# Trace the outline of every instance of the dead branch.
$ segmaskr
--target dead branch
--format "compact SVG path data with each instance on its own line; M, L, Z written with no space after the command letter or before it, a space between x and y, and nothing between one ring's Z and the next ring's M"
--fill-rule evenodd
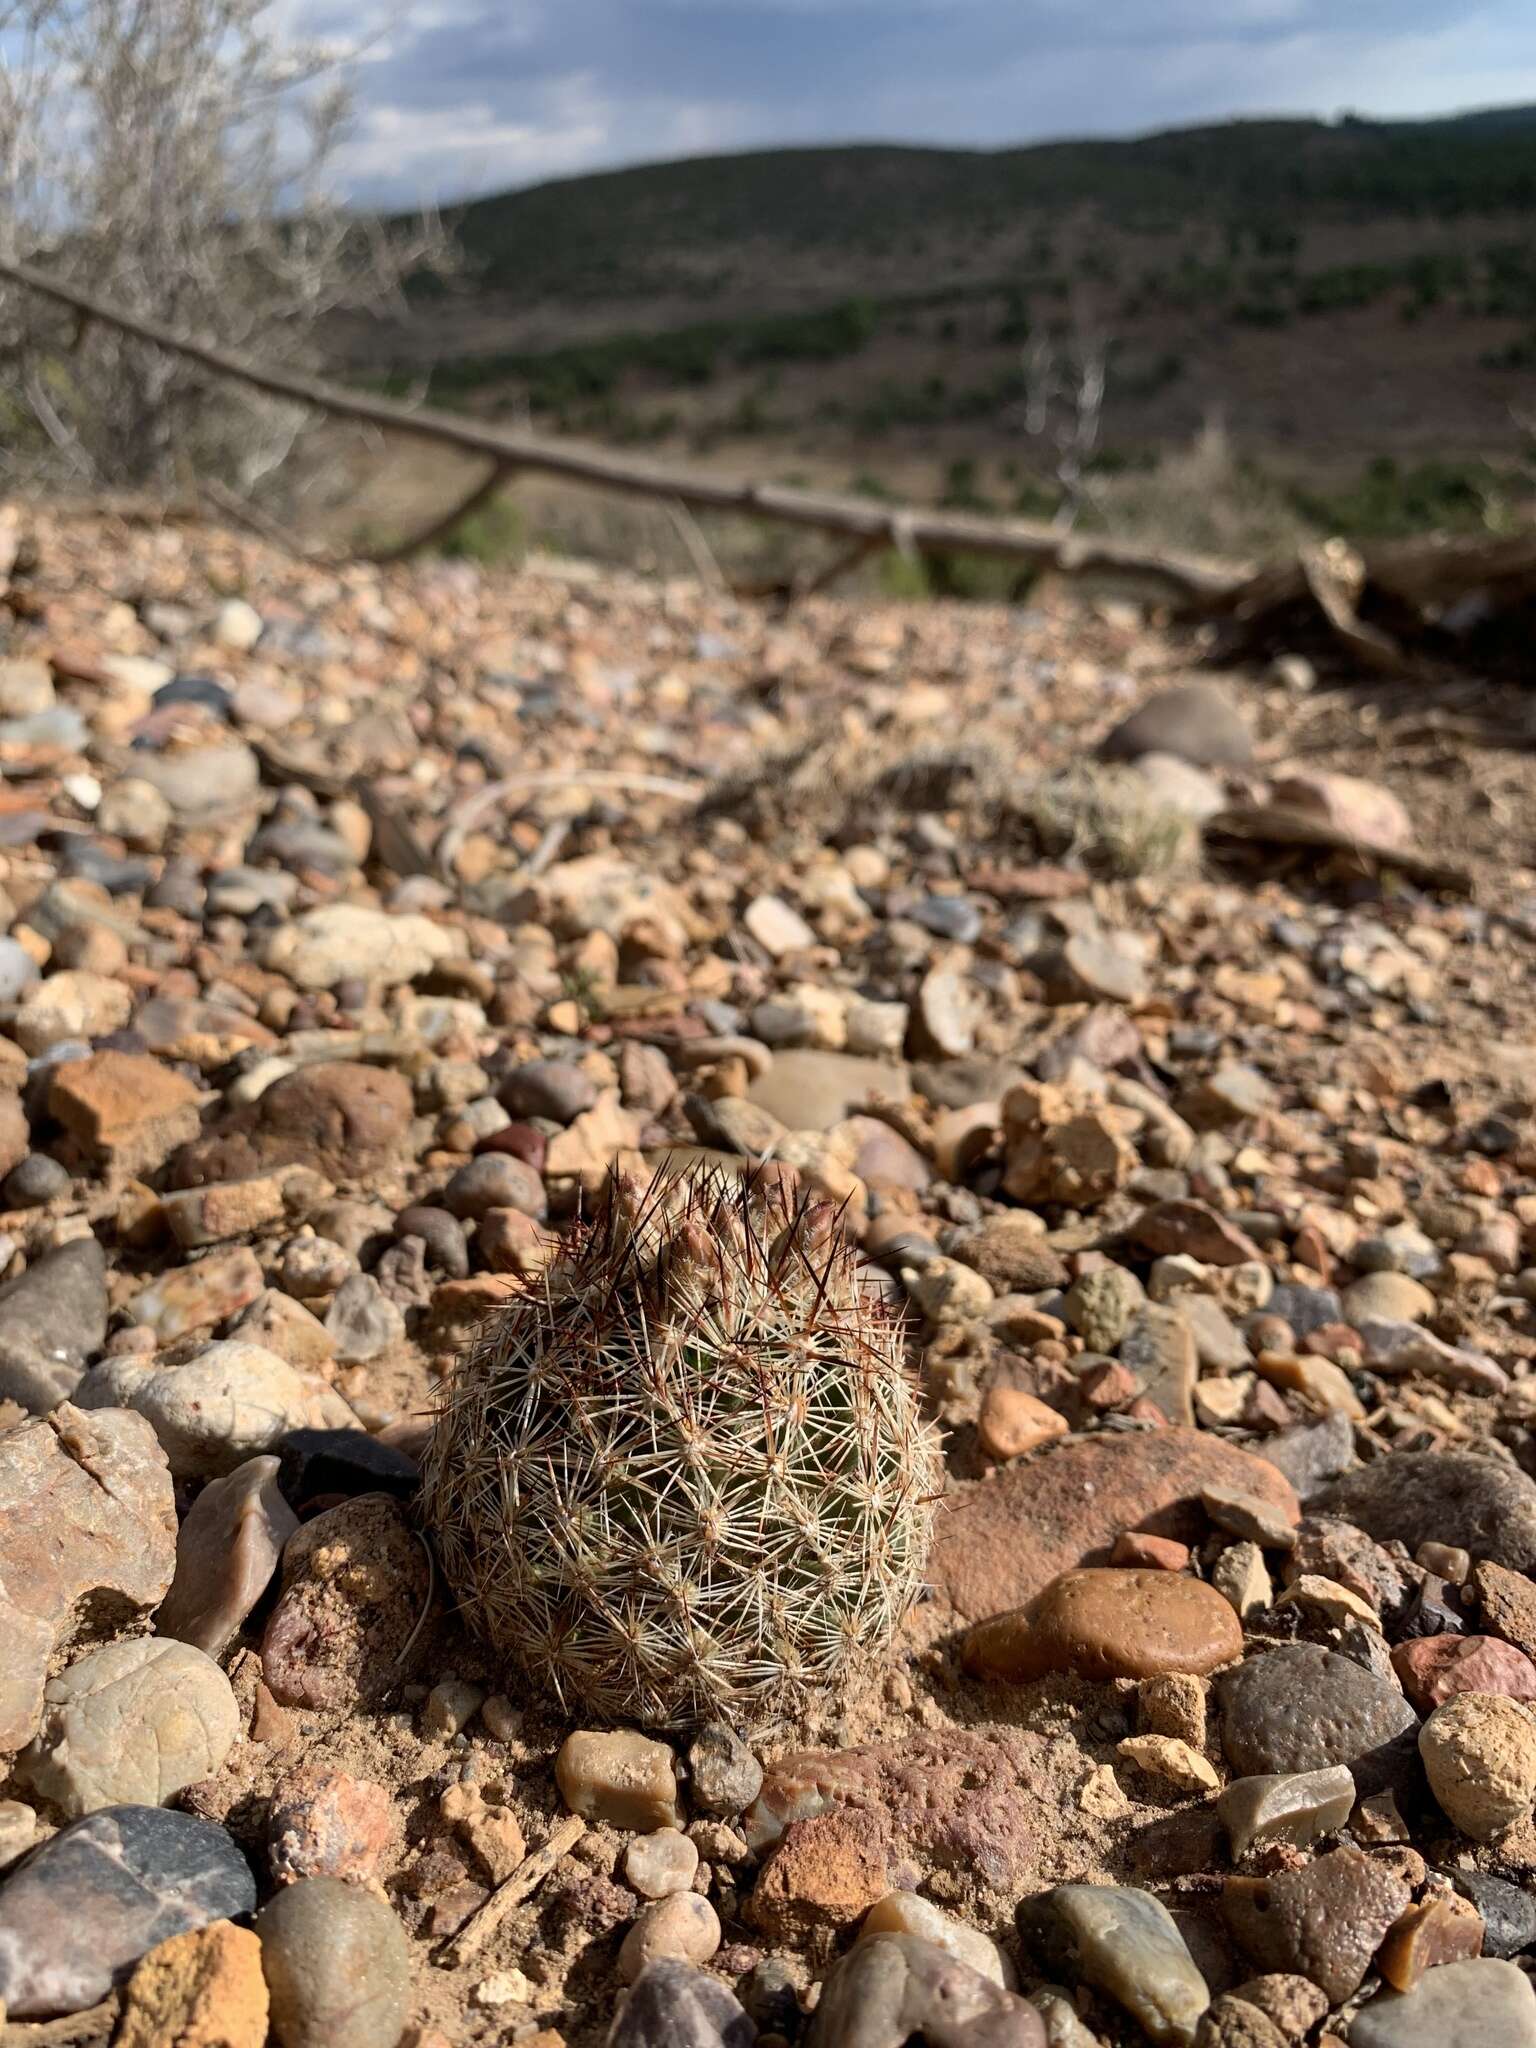
M474 419L422 407L414 410L322 380L274 369L99 301L27 264L0 259L0 275L132 337L269 395L513 466L618 493L679 501L690 509L743 515L816 531L882 540L898 529L918 554L960 552L1029 562L1067 574L1107 572L1153 581L1180 599L1197 604L1226 597L1245 580L1245 567L1083 534L1065 533L1038 523L916 507L893 508L856 497L803 490L553 444L533 434L506 431Z

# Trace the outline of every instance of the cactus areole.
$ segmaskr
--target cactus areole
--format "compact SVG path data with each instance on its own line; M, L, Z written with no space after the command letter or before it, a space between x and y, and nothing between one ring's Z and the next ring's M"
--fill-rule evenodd
M880 1658L920 1585L941 1471L936 1434L923 1420L896 1319L859 1279L859 1259L830 1206L794 1197L769 1173L745 1179L712 1173L658 1179L648 1190L613 1180L595 1221L578 1227L543 1275L497 1314L464 1357L437 1421L425 1468L424 1511L468 1624L568 1710L664 1727L721 1717L748 1724L790 1711Z

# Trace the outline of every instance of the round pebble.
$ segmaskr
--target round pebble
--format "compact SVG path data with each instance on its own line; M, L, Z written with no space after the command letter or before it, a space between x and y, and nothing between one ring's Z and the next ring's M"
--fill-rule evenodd
M1491 1841L1529 1814L1536 1797L1536 1719L1520 1702L1500 1696L1464 1692L1450 1699L1432 1713L1419 1733L1419 1751L1431 1789L1442 1809L1460 1831L1477 1841Z
M626 1880L647 1899L658 1900L690 1889L699 1863L699 1851L690 1838L674 1828L663 1828L633 1838L626 1848L623 1865Z
M412 1981L409 1944L391 1908L370 1893L331 1877L312 1877L279 1892L256 1916L255 1927L262 1943L262 1963L269 1990L271 2027L282 2048L395 2048L409 2013Z
M1028 1607L975 1624L964 1640L965 1668L975 1676L1019 1682L1057 1671L1071 1671L1090 1679L1139 1678L1174 1672L1204 1674L1242 1655L1242 1629L1230 1604L1214 1589L1196 1580L1156 1569L1070 1571L1053 1580Z
M624 1938L616 1961L621 1980L632 1984L647 1965L666 1959L702 1965L714 1955L721 1941L721 1924L712 1904L694 1892L677 1892L644 1908Z

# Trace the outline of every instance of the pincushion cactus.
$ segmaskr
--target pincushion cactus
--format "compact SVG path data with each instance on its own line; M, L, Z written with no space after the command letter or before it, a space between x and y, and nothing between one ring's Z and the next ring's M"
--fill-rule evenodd
M576 1229L555 1261L492 1319L464 1359L438 1418L426 1464L423 1510L467 1622L565 1707L620 1720L677 1726L722 1716L744 1724L791 1709L883 1653L919 1586L941 1472L935 1432L923 1421L896 1320L860 1279L858 1257L828 1205L793 1199L779 1180L700 1174L656 1182L648 1191L615 1181L597 1221Z

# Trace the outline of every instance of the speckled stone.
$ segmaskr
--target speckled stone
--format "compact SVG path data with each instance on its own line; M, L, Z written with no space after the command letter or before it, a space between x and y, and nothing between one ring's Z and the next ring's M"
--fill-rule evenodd
M0 1885L0 2000L15 2020L78 2012L102 1999L148 1950L175 1934L254 1911L257 1887L246 1861L225 1829L196 1816L154 1807L124 1806L99 1810L61 1830L13 1869Z
M280 1891L255 1919L271 2003L271 2025L281 2048L395 2048L410 2009L412 1975L409 1944L392 1910L374 1895L334 1878L314 1877Z
M1400 1690L1346 1657L1312 1644L1285 1644L1249 1659L1216 1679L1225 1754L1235 1770L1248 1774L1309 1772L1341 1763L1356 1767L1381 1758L1389 1746L1417 1727L1417 1716Z
M1229 1877L1222 1893L1222 1908L1227 1927L1243 1952L1264 1971L1292 1972L1311 1978L1335 2005L1351 1995L1363 1981L1375 1951L1390 1927L1411 1903L1411 1889L1389 1866L1352 1847L1341 1847L1303 1867L1266 1878Z
M1398 1452L1345 1476L1320 1493L1316 1505L1357 1524L1380 1541L1401 1540L1412 1553L1425 1539L1465 1548L1471 1554L1525 1573L1536 1569L1536 1482L1513 1466L1467 1452Z

